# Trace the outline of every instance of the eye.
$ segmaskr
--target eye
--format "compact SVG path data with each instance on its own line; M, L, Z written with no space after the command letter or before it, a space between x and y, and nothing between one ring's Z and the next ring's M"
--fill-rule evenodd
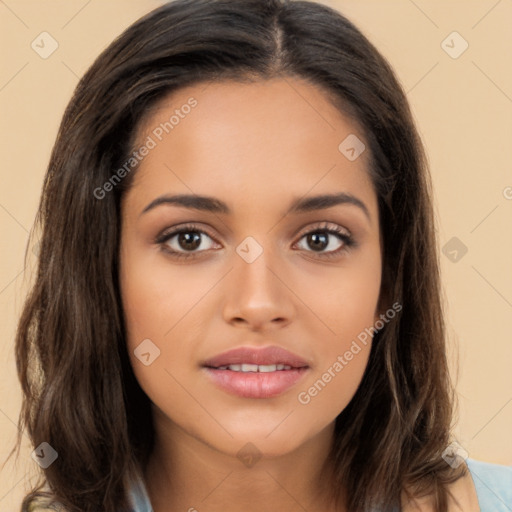
M162 250L173 257L180 258L196 257L201 253L215 248L216 244L212 236L195 225L187 225L165 231L158 236L155 243L161 246ZM326 223L304 233L296 245L301 249L318 254L321 258L337 257L357 244L348 230L334 224Z
M196 253L203 252L212 248L212 244L213 238L206 232L193 225L189 225L170 231L165 231L154 241L162 247L162 250L171 254L176 257L181 258L194 257ZM210 243L207 242L209 238Z
M350 248L356 245L355 241L348 231L336 225L325 224L303 234L301 238L305 243L302 244L298 243L299 248L304 249L309 252L313 252L318 254L322 257L335 257L346 251Z

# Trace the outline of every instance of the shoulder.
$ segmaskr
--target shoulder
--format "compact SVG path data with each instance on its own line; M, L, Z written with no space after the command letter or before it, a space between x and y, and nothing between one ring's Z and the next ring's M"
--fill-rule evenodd
M448 494L448 505L447 512L485 512L480 510L476 490L469 470L465 475L446 487ZM407 500L402 505L403 512L436 512L436 499L431 495L418 498L414 498L411 500Z
M512 466L506 466L479 461L471 459L466 460L478 497L481 512L510 512L512 509Z
M466 464L469 471L462 477L447 486L449 497L448 512L512 512L512 466L506 466L467 459ZM405 504L403 512L433 512L435 509L433 497L425 497Z

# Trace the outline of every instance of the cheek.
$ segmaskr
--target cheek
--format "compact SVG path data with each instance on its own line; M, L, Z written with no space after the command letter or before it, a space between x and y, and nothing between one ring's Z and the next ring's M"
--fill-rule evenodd
M337 267L312 269L310 266L297 271L295 291L303 298L304 302L315 315L321 333L320 340L327 340L324 352L332 356L333 351L345 350L345 346L350 344L350 340L369 327L373 326L378 316L377 309L381 285L381 262L379 249L377 244L370 249L352 253L348 259Z
M200 329L201 323L198 319L205 315L201 301L218 279L213 272L195 272L182 266L171 266L165 257L155 251L140 251L134 243L122 256L120 277L122 302L125 317L127 349L135 375L142 388L155 404L174 403L179 409L187 406L185 396L179 383L185 382L198 361L194 358L197 347L195 341L201 338L195 331Z
M319 361L311 377L301 388L298 395L298 403L320 421L329 418L334 419L348 404L357 390L367 365L378 313L377 308L381 282L381 267L380 254L375 251L348 268L341 269L330 279L319 279L310 281L308 295L314 302L309 303L324 325L323 336L317 337Z
M303 416L311 422L312 420L319 425L325 425L333 421L347 406L357 391L366 367L370 350L370 344L365 346L361 344L350 361L342 355L320 370L300 389L297 398L297 402Z
M327 423L334 420L338 414L342 412L356 393L366 369L372 344L375 306L376 297L372 297L370 303L359 302L355 299L351 306L339 311L335 326L336 335L327 336L319 339L318 356L318 362L308 380L303 384L298 392L297 401L317 423Z
M162 254L156 251L139 251L135 248L123 257L123 261L121 273L121 290L123 306L128 332L128 342L134 344L140 339L155 337L162 340L170 338L175 325L187 316L209 291L215 282L215 277L212 273L193 271L190 267L170 264Z

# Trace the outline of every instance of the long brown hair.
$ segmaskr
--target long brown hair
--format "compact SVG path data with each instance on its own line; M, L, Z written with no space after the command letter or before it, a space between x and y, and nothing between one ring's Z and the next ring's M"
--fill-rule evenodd
M137 129L156 102L183 86L216 80L261 80L278 77L300 77L323 89L335 105L363 128L371 158L369 173L377 194L383 244L382 306L399 301L403 311L376 334L364 377L352 400L336 419L334 442L329 460L335 467L333 489L346 489L347 506L353 512L366 512L377 506L384 512L400 506L401 494L407 489L417 496L432 494L439 512L447 511L448 484L466 473L464 464L454 471L441 456L449 441L455 395L448 373L430 178L423 149L405 95L389 64L351 22L330 7L307 1L267 0L176 0L154 10L129 27L95 61L79 83L64 114L45 178L36 224L42 231L36 280L24 306L16 336L16 363L24 395L19 427L26 428L35 447L47 441L59 454L58 460L43 471L37 487L23 500L22 511L27 512L38 497L48 496L71 512L117 512L129 509L127 490L135 474L146 465L153 443L153 427L148 398L137 383L128 359L118 277L121 197L130 186L135 170L100 198L97 192L133 153Z

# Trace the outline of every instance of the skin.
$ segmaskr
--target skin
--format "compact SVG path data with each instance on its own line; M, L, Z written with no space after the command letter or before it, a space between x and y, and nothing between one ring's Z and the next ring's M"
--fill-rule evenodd
M198 103L160 142L143 158L122 204L120 271L121 293L126 317L127 346L136 377L153 404L156 445L144 476L154 512L193 510L213 512L279 510L315 512L333 510L328 491L328 470L323 464L331 444L334 420L355 394L367 364L371 341L307 404L300 403L297 396L312 386L348 349L361 332L373 325L386 308L379 308L382 260L377 198L368 174L367 151L351 162L337 148L350 133L365 141L360 128L333 106L320 88L295 78L248 83L224 82L194 85L175 92L158 105L138 131L140 144L192 96ZM277 397L262 399L243 398L226 393L210 381L201 366L206 359L238 346L262 347L276 344L305 358L310 368L298 384ZM232 213L212 213L166 203L141 213L156 197L173 194L208 195L226 203ZM301 213L286 213L294 199L337 192L352 194L366 206L368 217L360 207L347 203ZM200 247L192 250L175 236L164 242L155 241L161 233L190 223L203 232ZM146 367L133 352L147 338L159 348L161 354ZM236 252L250 235L264 252L250 264ZM236 455L249 442L260 459L249 468ZM357 245L349 246L325 229L325 223L349 233ZM330 244L318 252L305 234L320 231ZM173 256L165 248L193 255L185 260ZM322 254L342 248L332 259Z

